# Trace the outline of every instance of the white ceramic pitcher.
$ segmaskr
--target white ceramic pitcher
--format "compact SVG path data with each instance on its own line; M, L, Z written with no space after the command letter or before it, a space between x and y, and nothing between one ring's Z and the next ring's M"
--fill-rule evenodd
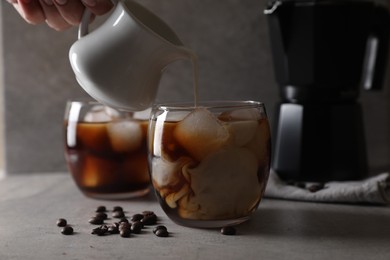
M152 105L155 98L163 69L171 62L181 59L191 59L191 51L185 48L174 32L161 19L139 4L130 0L118 1L113 13L109 17L99 28L88 34L88 24L90 17L89 11L85 11L79 30L79 40L72 45L69 52L70 63L79 83L86 92L98 101L109 106L119 109L133 111L143 110Z

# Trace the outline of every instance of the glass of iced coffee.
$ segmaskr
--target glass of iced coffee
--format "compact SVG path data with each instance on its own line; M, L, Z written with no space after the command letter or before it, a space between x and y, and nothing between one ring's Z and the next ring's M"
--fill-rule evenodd
M219 227L238 224L249 219L251 214L257 209L265 189L268 178L270 165L270 130L264 104L259 102L249 101L215 101L199 103L195 107L192 103L184 104L164 104L154 106L149 124L148 144L149 154L149 165L152 184L160 204L165 212L174 222L185 226L205 228Z
M65 155L68 167L76 184L84 194L90 197L101 199L122 199L136 197L147 194L150 189L150 181L148 171L146 137L150 110L129 113L116 110L94 101L68 101L66 109L64 126L65 130Z

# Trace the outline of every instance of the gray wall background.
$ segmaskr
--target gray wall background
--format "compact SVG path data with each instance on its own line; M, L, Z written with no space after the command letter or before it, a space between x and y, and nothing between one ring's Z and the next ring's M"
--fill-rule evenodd
M4 113L0 118L4 133L0 141L3 160L2 167L8 173L65 171L66 167L63 152L63 117L65 104L68 99L86 96L75 80L68 61L68 49L77 38L77 27L61 33L53 31L45 25L33 26L25 23L6 1L1 1L2 47L3 52L1 82L3 98L0 104ZM269 116L273 124L274 107L278 99L278 90L274 80L266 20L262 13L266 0L226 0L222 1L208 0L138 0L164 19L177 33L184 43L198 54L200 64L200 99L250 99L263 101L267 107ZM373 174L388 169L390 160L389 148L390 144L390 84L388 79L384 90L378 93L362 93L361 100L364 106L370 167ZM190 62L177 62L167 67L161 82L157 101L192 100L192 70ZM95 22L103 21L104 17Z

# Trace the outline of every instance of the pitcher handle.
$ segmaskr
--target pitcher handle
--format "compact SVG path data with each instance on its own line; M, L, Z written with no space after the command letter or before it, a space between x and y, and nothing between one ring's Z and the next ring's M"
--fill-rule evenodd
M82 16L81 22L79 26L78 35L78 39L82 38L83 37L89 33L89 27L88 29L90 18L91 20L91 13L90 9L86 8L85 9ZM115 7L119 1L120 0L111 0Z

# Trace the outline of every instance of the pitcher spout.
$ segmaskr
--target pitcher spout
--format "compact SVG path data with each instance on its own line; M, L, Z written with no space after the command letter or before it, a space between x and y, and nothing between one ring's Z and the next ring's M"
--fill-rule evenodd
M177 46L177 47L170 49L172 50L165 51L165 54L161 55L159 64L161 65L162 69L163 69L170 64L177 61L182 60L186 60L191 61L197 58L194 52L187 48L183 46Z

